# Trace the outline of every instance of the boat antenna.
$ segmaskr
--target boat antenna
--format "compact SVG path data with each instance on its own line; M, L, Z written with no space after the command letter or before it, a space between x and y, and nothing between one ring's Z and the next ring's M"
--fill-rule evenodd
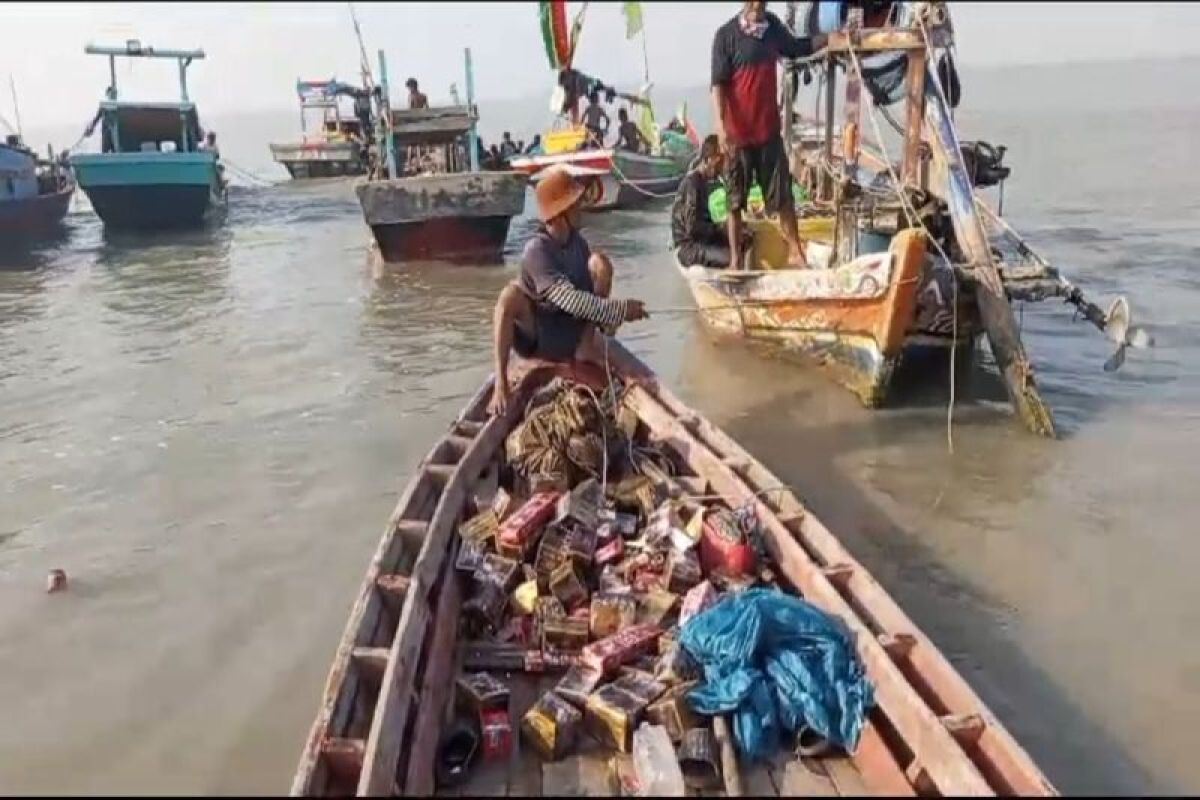
M16 132L18 136L23 138L23 134L16 89L13 75L10 72L10 89L12 97L15 120L16 120Z

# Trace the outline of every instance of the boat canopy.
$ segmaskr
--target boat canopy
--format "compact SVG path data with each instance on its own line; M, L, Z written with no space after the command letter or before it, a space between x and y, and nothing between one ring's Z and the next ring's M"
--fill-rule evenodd
M346 95L353 96L364 91L358 87L337 81L336 78L327 81L306 81L298 80L296 86L297 94L302 103L308 104L334 101L339 95Z
M105 141L104 152L121 152L162 151L166 142L172 143L175 152L188 152L196 150L202 138L202 134L195 105L190 103L138 103L104 102L99 106L104 118Z
M435 108L391 110L394 140L400 145L432 145L450 143L465 135L472 127L472 118L467 106L448 106Z

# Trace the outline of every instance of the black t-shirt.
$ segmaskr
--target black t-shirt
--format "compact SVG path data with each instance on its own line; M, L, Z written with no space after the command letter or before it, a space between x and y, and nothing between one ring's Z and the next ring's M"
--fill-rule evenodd
M727 235L724 229L712 221L708 208L708 197L712 188L712 182L697 169L688 173L681 183L672 208L671 221L672 244L676 248L686 243L705 244L727 241Z
M533 237L527 243L522 254L519 284L525 294L534 300L539 338L551 337L556 341L539 341L538 348L548 353L567 354L572 353L588 322L562 311L545 300L546 293L560 279L565 278L574 288L591 293L595 291L588 265L591 253L588 243L578 231L573 230L565 244L559 244L544 226L539 226Z
M813 52L811 39L793 37L776 15L766 12L766 31L760 39L743 31L739 14L720 27L712 40L711 85L725 85L725 128L729 140L733 145L756 146L765 143L780 132L781 122L777 98L776 62L781 57L802 58Z

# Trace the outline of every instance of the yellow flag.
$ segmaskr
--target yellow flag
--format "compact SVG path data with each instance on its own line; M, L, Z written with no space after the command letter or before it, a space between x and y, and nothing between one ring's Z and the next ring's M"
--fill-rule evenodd
M642 29L642 10L641 3L636 1L623 3L623 11L627 25L627 38L632 38L638 34Z

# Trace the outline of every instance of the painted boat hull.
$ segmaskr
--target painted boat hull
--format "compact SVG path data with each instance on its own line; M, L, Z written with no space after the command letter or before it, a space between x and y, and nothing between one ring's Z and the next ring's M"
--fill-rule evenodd
M830 371L834 379L851 390L867 407L883 406L915 316L925 257L924 241L917 231L903 231L895 237L888 252L866 255L835 269L773 269L742 272L678 265L707 326L723 334L775 344L815 360Z
M0 248L29 244L52 234L59 229L68 211L75 188L74 183L55 193L41 195L31 198L0 203Z
M295 143L269 144L273 159L287 169L291 177L296 180L360 175L365 173L365 166L361 157L361 148L357 142L317 142L313 143Z
M564 166L578 177L598 179L599 191L588 196L583 207L587 211L602 211L634 207L674 193L685 176L690 158L676 158L664 156L649 156L617 150L605 149L576 151L549 155L520 157L509 162L511 168L528 176L531 182L536 183L547 169L554 166Z
M477 172L434 175L359 183L356 189L366 224L370 227L383 260L389 263L420 261L446 261L460 263L500 264L511 220L524 210L526 184L525 177L515 172Z
M135 230L150 230L195 227L205 224L213 211L224 205L225 195L213 154L198 152L194 153L121 153L75 155L71 160L78 182L106 227Z

